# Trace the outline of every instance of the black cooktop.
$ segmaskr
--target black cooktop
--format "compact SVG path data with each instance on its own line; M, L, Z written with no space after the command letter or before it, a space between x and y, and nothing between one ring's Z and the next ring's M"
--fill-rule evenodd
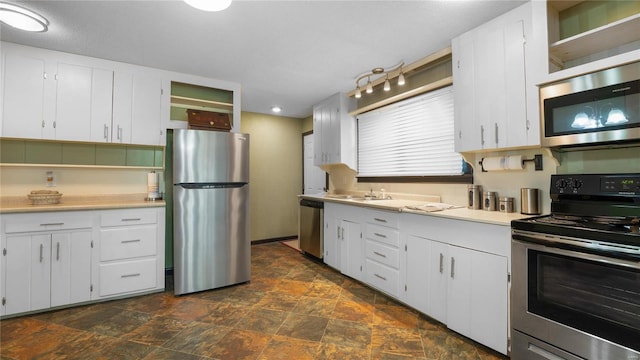
M550 188L551 206L551 214L512 221L512 229L592 240L605 241L614 243L640 246L640 174L589 174L585 175L552 175Z

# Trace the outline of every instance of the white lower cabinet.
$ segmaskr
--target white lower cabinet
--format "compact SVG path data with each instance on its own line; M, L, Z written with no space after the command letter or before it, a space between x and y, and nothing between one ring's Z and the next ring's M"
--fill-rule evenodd
M410 214L401 214L401 240L406 246L406 255L403 264L405 291L400 299L429 316L445 324L451 329L506 355L508 339L508 261L510 249L510 227L459 220Z
M164 289L164 207L118 210L54 212L11 214L1 214L2 229L0 265L0 296L2 300L0 316L6 316L32 312L114 297L120 297Z
M92 221L91 216L80 212L60 213L11 214L2 216L3 227L2 240L2 264L0 265L2 282L2 299L1 316L39 310L91 300L91 273Z
M355 207L329 203L325 203L324 214L324 262L328 265L355 279L362 281L364 276L364 249L359 209Z
M366 282L370 285L394 297L398 297L400 292L400 273L399 266L400 262L398 220L399 213L379 210L367 209L364 212L365 219L364 220L366 249L365 253L366 259Z
M118 296L164 288L164 208L148 208L144 209L134 209L103 211L100 213L98 283L98 294L99 298Z

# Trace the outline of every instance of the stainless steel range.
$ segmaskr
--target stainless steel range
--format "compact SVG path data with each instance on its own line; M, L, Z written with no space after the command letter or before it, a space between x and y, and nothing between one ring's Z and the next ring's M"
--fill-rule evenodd
M512 359L603 359L640 360L640 174L590 174L586 175L553 175L551 179L551 215L512 221L512 308L511 313Z

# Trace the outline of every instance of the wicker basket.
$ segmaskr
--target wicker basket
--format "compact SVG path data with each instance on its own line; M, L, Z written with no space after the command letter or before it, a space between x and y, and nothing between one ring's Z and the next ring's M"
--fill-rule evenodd
M38 191L33 191L26 196L29 198L33 205L44 205L59 204L62 194L57 191L41 190L36 190Z

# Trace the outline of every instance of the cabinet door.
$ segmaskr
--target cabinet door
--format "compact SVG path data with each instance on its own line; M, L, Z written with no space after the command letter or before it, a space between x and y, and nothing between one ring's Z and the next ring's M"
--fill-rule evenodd
M539 139L534 139L528 140L529 125L529 120L527 114L527 96L526 92L527 86L525 72L525 58L524 25L523 19L506 23L504 30L504 49L505 59L503 72L505 77L506 111L506 117L499 130L500 144L503 147L509 147L525 145L534 145L539 143Z
M432 241L425 238L413 235L408 235L406 241L405 254L406 252L405 263L406 268L405 293L405 302L413 307L426 314L429 314L428 303L430 290L429 285L430 272L432 269L431 263L432 259L430 245Z
M133 88L133 77L131 74L120 72L114 72L113 85L113 116L111 134L112 142L119 143L131 143L132 106Z
M133 90L132 88L131 133L131 143L135 144L152 145L160 145L161 134L161 120L162 82L160 78L143 74L134 74L132 81Z
M361 281L363 278L363 265L364 261L363 250L363 240L361 234L361 228L359 223L343 220L341 223L341 234L340 234L342 243L341 252L341 256L342 260L341 265L341 269L344 274Z
M482 149L481 141L480 126L476 118L475 107L475 94L474 43L472 35L468 33L452 40L452 45L454 88L454 118L455 140L455 150L459 152L471 150Z
M507 354L508 323L508 284L507 280L508 266L506 257L476 251L472 251L471 290L471 314L469 328L471 338L491 348Z
M427 303L428 305L426 314L443 323L447 324L447 318L448 304L447 300L449 268L448 245L437 241L431 241L430 246L429 257L427 263L429 268L428 275L429 291L427 295Z
M340 270L340 249L339 245L340 225L336 217L335 211L331 210L331 207L325 207L324 216L324 255L323 259L326 264L336 269Z
M3 106L2 137L30 138L41 139L44 126L53 127L51 123L45 123L44 111L45 82L47 77L44 58L28 56L23 56L19 54L7 53L4 59L3 79L4 83Z
M449 245L448 247L449 261L447 292L447 326L453 330L466 336L470 336L470 320L472 315L471 298L472 291L471 276L471 264L472 252L471 250Z
M91 231L84 232L62 233L53 233L52 238L51 285L51 306L59 306L91 300Z
M91 130L90 139L94 142L111 142L111 129L112 119L113 97L113 71L109 70L99 69L94 68L92 72L91 107Z
M4 246L6 252L4 256L3 273L4 292L2 296L6 301L4 308L4 313L8 315L11 314L29 311L31 308L31 263L33 250L32 237L27 235L21 236L7 236Z
M58 63L56 77L56 114L54 124L56 140L69 140L86 141L90 139L91 127L91 100L92 78L92 68L62 63Z

